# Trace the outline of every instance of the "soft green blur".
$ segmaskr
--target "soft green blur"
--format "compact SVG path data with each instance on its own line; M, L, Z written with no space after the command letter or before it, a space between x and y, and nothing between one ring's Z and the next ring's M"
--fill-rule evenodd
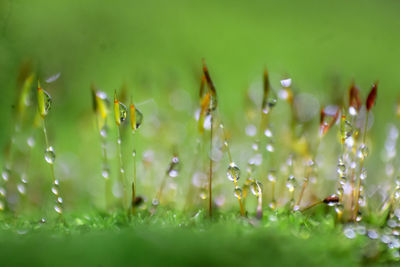
M200 75L201 59L206 59L218 91L221 114L229 128L237 138L232 141L240 144L244 129L244 94L251 83L260 82L263 69L266 65L271 73L273 85L278 86L280 77L289 74L299 91L312 93L325 105L345 93L352 79L360 84L364 98L373 82L379 80L379 94L375 113L375 123L372 132L374 146L379 148L385 138L387 122L395 120L394 108L400 86L400 77L397 73L400 51L400 45L398 12L400 5L397 1L228 1L97 1L2 0L0 4L0 79L1 90L0 105L1 119L0 146L4 147L9 140L12 129L12 115L18 69L23 62L31 61L41 80L60 72L61 76L55 83L44 86L55 99L48 120L51 143L55 146L60 164L58 172L66 182L67 202L78 204L77 196L87 199L90 204L92 198L102 199L102 192L91 192L92 196L79 193L99 184L100 162L99 138L95 131L90 95L90 84L94 84L109 94L125 85L136 103L146 102L141 107L145 116L144 125L138 135L138 151L162 147L166 152L160 159L160 168L166 168L173 145L186 139L185 124L193 118ZM42 178L49 173L41 155L43 148L42 134L39 130L34 162L33 175ZM182 110L174 110L170 92L182 93L181 88L190 94L178 103L183 105ZM154 120L169 121L169 125L152 132ZM115 141L115 129L110 134L110 147ZM130 148L126 148L126 163L130 164ZM195 125L190 121L187 132L193 132ZM373 159L378 159L379 150Z

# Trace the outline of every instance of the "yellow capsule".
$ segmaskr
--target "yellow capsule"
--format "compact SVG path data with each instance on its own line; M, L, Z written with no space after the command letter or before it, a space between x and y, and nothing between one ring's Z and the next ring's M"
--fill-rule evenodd
M51 103L52 101L50 95L40 86L40 82L38 80L38 107L39 113L43 119L47 114L51 107Z
M114 94L114 109L115 121L118 127L119 125L120 127L121 122L120 113L120 107L119 102L117 98L116 91Z
M399 99L397 104L396 113L399 118L400 118L400 99Z
M27 106L29 105L29 99L30 91L32 86L34 75L35 74L31 74L25 79L19 99L18 106L18 108L19 114L21 118L23 117Z
M136 124L136 109L134 104L131 104L130 107L130 121L132 130L135 131L137 129Z

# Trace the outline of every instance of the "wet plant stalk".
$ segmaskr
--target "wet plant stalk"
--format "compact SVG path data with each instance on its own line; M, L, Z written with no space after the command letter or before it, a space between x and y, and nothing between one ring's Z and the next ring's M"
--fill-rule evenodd
M357 217L360 205L359 206L360 191L362 180L359 176L357 186L355 189L355 193L354 193L356 197L355 200L355 206L353 216L354 221ZM366 117L364 128L363 139L362 144L365 145L366 141L367 129L369 116L369 112L367 110ZM360 167L359 165L360 175L364 167L365 156L363 154L360 159Z
M117 142L119 161L119 177L121 185L123 188L123 208L125 208L127 203L127 190L125 185L126 181L125 170L123 164L122 147L121 142L122 144L121 134L121 130L119 126L118 127L118 137Z
M135 136L135 132L133 129L132 133L133 151L133 178L132 187L132 191L131 210L133 214L134 212L134 208L135 208L133 204L136 198L136 189L137 185L136 180L137 173L136 168L137 168L136 163L136 151Z
M309 183L309 179L311 175L313 167L314 166L307 166L306 171L304 182L302 188L300 192L299 198L296 205L297 206L299 207L301 203L305 190ZM321 137L318 137L316 147L311 160L315 165L315 159L318 152L319 146L321 141Z
M211 116L210 120L211 120L210 134L210 138L209 157L209 177L208 182L209 200L209 216L211 219L212 215L212 183L213 165L212 155L213 147L213 115L211 112L210 116Z
M233 163L230 151L230 148L228 143L225 139L225 144L227 151L229 161L230 165L231 165L235 164ZM243 216L245 215L244 208L242 202L241 197L238 197L239 206L240 208L241 216ZM238 185L236 174L232 169L231 171L231 175L232 175L235 187L236 188L240 187ZM260 197L259 196L259 200L260 202ZM261 206L262 204L262 200L261 201ZM225 133L224 131L224 135L225 137ZM261 198L262 199L262 196Z

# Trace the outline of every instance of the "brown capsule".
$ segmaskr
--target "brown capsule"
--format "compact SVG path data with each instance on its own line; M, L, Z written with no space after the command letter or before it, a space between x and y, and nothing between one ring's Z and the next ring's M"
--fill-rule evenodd
M213 97L216 97L216 91L215 87L213 83L210 75L206 64L204 58L203 60L203 72L208 86L210 90Z
M377 87L378 83L377 82L373 84L370 93L369 93L366 101L366 105L367 111L370 111L371 109L374 105L376 100L377 94Z
M144 201L143 197L139 196L136 196L134 200L132 200L132 206L135 207L136 207L142 204Z
M199 97L201 100L204 94L204 88L206 80L206 78L204 74L203 74L201 78L200 88L199 93Z
M349 92L349 106L354 108L357 112L360 110L361 106L361 101L359 93L359 90L357 86L353 82L350 87Z
M335 195L330 196L326 197L323 201L323 203L327 204L338 203L339 201L339 197Z
M94 112L97 112L97 107L96 94L96 90L94 84L92 84L91 87L92 103L92 105Z
M334 125L337 120L339 116L340 112L339 107L334 115L326 113L324 108L322 108L320 114L320 134L321 136L325 135L330 128ZM329 124L326 120L326 117L330 117L332 118L329 122Z

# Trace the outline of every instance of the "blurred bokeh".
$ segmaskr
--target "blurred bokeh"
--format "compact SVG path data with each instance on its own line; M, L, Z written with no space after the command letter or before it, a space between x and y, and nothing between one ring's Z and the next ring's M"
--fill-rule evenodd
M400 3L396 1L215 1L206 0L200 1L99 1L1 0L0 5L0 148L6 147L13 130L13 116L18 74L23 64L29 65L41 81L59 73L61 77L52 83L42 85L53 97L53 104L48 120L50 139L57 152L58 175L65 180L66 199L72 205L84 200L89 204L94 199L101 203L103 194L98 185L102 186L99 139L94 126L90 89L92 83L110 95L126 86L128 97L132 96L144 114L144 124L138 135L138 150L142 159L142 152L154 153L161 170L166 168L174 145L184 148L195 128L193 116L196 107L202 58L206 59L217 88L221 115L231 133L234 151L239 152L234 143L241 144L245 130L245 94L251 86L261 89L263 67L268 67L273 87L278 89L280 78L291 77L297 92L312 93L320 105L335 103L344 96L353 78L362 89L361 93L364 99L373 82L379 81L379 93L374 115L374 125L370 132L376 152L369 162L379 161L388 123L395 120L395 103L400 94L400 78L398 74L400 54L399 18ZM43 149L42 132L37 132L37 144L34 150L31 176L38 180L49 181L47 167L41 156ZM289 121L283 110L273 115L276 122ZM109 143L112 157L115 142L115 131L111 130ZM125 148L126 164L130 164L130 147ZM117 161L112 158L113 168ZM141 165L139 172L144 173Z

